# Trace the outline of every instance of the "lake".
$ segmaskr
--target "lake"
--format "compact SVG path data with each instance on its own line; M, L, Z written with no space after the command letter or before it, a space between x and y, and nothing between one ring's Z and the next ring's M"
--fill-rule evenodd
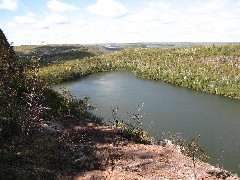
M60 87L64 86L71 91L73 95L80 99L86 96L91 97L91 103L96 104L98 108L93 113L104 118L104 122L109 124L113 122L112 110L117 109L117 117L123 120L132 120L131 117L135 114L142 115L141 122L144 129L152 136L156 139L162 139L162 132L166 132L181 133L183 138L189 137L193 138L201 135L200 144L204 147L205 151L214 158L209 162L214 165L240 174L240 120L240 100L233 99L204 92L197 91L177 86L162 82L138 78L130 72L122 71L112 71L103 73L93 74L75 81L54 85L54 90L59 90Z

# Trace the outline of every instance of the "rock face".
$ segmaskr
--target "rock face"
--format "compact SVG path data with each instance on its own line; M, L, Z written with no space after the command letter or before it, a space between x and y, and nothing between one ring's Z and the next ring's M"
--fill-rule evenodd
M54 135L58 134L62 135L64 132L64 128L62 124L60 122L56 121L52 120L54 121L48 121L42 124L41 125L41 130L42 132L50 135Z

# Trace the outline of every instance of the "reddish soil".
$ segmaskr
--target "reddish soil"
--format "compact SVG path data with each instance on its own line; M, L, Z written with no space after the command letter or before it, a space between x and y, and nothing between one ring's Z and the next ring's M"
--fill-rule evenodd
M81 142L80 150L83 155L81 158L75 160L75 162L82 166L83 170L76 175L74 179L77 180L101 180L105 179L110 180L140 180L147 179L152 180L171 179L175 180L180 179L184 180L201 179L228 179L226 180L238 179L237 177L233 177L229 172L212 166L206 163L198 162L194 169L192 160L181 153L175 146L168 142L165 146L155 145L146 145L133 142L124 137L124 133L119 128L94 124L89 122L82 125L72 127L70 134L74 134L73 142Z

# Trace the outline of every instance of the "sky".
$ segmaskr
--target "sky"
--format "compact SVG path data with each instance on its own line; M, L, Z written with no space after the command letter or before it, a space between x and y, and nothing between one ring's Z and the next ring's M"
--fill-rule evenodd
M127 43L150 42L240 42L240 0L0 0L0 28L3 30L9 41L16 45L51 44L84 44L107 43Z

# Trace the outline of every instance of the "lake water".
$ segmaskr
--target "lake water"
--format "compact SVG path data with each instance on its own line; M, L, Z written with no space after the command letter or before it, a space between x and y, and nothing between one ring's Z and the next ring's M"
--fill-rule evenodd
M117 115L120 119L131 119L132 114L138 114L142 115L141 122L143 123L142 127L152 136L158 139L162 139L162 132L167 132L180 133L184 138L188 137L193 138L201 135L200 144L206 149L204 150L214 158L209 162L216 166L217 164L225 169L240 173L240 100L238 100L180 87L157 81L143 79L135 77L132 73L124 71L113 71L111 72L101 73L88 76L78 80L60 84L53 87L56 90L63 86L70 90L76 97L81 99L85 96L90 97L92 103L97 105L98 109L92 113L104 118L104 121L108 123L113 122L112 110L118 108Z

